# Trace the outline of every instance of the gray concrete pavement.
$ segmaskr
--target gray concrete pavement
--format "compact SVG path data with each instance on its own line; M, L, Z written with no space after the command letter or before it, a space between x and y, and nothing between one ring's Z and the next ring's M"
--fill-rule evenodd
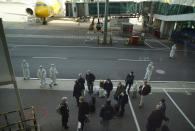
M114 118L111 122L110 130L115 131L119 130L124 131L129 130L136 131L145 131L145 128L148 116L154 108L155 104L157 104L161 98L166 98L167 108L166 114L170 119L168 125L171 130L183 131L184 130L189 131L193 131L193 128L178 109L173 103L171 99L165 94L164 90L166 90L171 97L176 103L192 124L195 122L194 105L191 103L194 98L195 93L195 83L191 82L156 82L150 82L152 89L152 93L145 98L144 103L144 108L138 109L139 97L135 99L130 98L129 104L126 105L125 117L121 118ZM58 85L50 90L48 87L42 88L39 87L39 80L34 79L28 80L24 80L21 78L17 78L18 87L23 101L24 107L27 107L33 105L35 106L38 121L41 127L41 131L48 131L59 130L59 131L63 130L61 127L60 116L57 114L55 109L60 101L62 96L67 96L70 110L70 117L69 121L70 131L75 131L77 124L77 108L75 99L72 96L72 92L74 80L67 80L57 79ZM18 108L13 87L10 85L6 86L0 86L0 106L1 104L0 112L5 112L15 110ZM99 112L101 105L105 103L105 98L97 98L96 113L89 115L90 122L86 126L85 131L92 131L90 130L99 131L103 129L100 123ZM113 105L116 102L113 99L113 94L115 90L113 90L110 97ZM11 121L19 120L17 114L14 114L15 118ZM99 86L99 81L95 81L95 88ZM29 111L25 111L26 117L29 117ZM113 81L115 87L119 81ZM0 118L0 123L3 123L4 119ZM140 130L138 130L136 126L137 121ZM136 118L133 117L132 113L135 113ZM139 86L143 81L138 81ZM88 95L86 95L87 102L89 99ZM47 80L48 84L50 81L48 78ZM9 116L10 120L13 116ZM132 108L129 106L132 105Z

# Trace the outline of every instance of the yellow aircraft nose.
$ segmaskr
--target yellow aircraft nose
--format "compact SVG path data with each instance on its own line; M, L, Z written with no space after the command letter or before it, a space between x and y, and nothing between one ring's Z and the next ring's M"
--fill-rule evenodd
M37 17L46 18L50 16L49 9L47 5L42 2L37 2L34 11L35 9L35 14Z

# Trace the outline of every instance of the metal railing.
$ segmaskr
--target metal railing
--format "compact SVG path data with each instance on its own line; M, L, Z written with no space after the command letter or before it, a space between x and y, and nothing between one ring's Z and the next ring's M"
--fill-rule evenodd
M13 111L1 113L0 116L0 117L4 117L5 123L7 124L3 125L0 125L0 131L5 131L5 130L7 131L7 129L10 131L12 131L12 127L15 126L17 126L19 131L31 130L31 128L34 128L35 131L38 131L38 125L36 117L35 112L34 106L29 107L23 109L25 110L27 110L31 109L32 111L32 118L26 119L22 121L21 112L20 110ZM10 123L8 119L8 114L12 114L14 113L18 113L20 118L20 121L17 121L13 123ZM31 121L33 122L33 125L32 126L28 126L28 129L24 129L24 125L27 121L28 122Z

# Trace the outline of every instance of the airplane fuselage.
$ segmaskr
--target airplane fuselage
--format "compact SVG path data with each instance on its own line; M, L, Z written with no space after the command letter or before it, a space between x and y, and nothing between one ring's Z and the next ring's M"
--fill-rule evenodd
M44 20L44 21L49 17L57 15L59 12L60 14L61 8L61 4L60 6L59 0L38 0L36 3L35 7L34 8L35 16L41 18L45 19Z

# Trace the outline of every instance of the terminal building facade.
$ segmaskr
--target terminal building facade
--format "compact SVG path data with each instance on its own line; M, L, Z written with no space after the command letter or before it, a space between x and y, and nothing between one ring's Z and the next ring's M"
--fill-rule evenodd
M109 16L117 17L122 18L126 17L133 18L137 18L142 17L142 24L144 31L155 32L156 36L160 38L168 38L195 48L195 1L191 0L185 1L187 0L133 0L129 1L125 0L120 1L110 0L109 3ZM99 3L99 14L102 18L104 15L105 5L105 1L101 0L97 1L97 0L75 0L71 1L66 1L66 16L73 17L81 17L85 16L96 17L97 15L97 3Z

